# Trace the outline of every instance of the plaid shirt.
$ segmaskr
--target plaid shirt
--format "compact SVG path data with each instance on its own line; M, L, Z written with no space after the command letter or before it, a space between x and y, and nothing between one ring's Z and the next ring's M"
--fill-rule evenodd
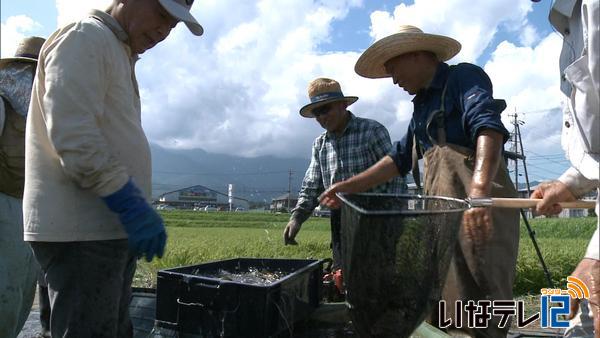
M350 119L340 138L326 131L314 140L311 161L305 174L296 207L292 211L292 218L302 223L309 218L312 212L319 205L318 196L333 184L350 178L366 170L390 152L392 147L388 131L384 126L374 120L357 117L350 113ZM406 192L403 178L397 177L389 182L370 189L369 192L388 193L397 193Z

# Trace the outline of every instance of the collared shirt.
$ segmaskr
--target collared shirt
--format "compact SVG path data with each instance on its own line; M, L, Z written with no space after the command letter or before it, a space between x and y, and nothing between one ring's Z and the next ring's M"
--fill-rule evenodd
M364 171L377 162L391 150L391 142L387 129L378 122L373 120L357 117L350 113L350 119L343 133L338 137L327 131L316 138L313 144L311 161L304 178L296 207L292 211L292 218L304 222L318 205L318 196L333 184L350 178ZM389 182L371 189L370 192L387 193L400 193L405 191L405 185L402 178L396 178Z
M474 149L477 141L477 136L482 130L491 129L503 134L505 143L509 137L509 133L502 123L500 114L506 107L504 100L497 100L493 98L492 82L482 68L472 64L464 63L449 67L446 63L440 63L429 87L418 92L413 100L414 112L407 132L402 139L394 144L393 150L390 155L398 167L400 174L405 176L412 167L412 152L414 135L424 151L432 147L437 141L437 129L435 119L428 123L433 114L441 109L441 99L444 86L447 86L444 102L444 120L446 136L446 142Z
M561 89L568 99L563 112L562 146L573 167L583 175L587 180L596 181L597 187L599 177L600 145L600 35L600 2L596 0L560 0L555 2L550 13L550 20L555 29L563 35L563 46L560 57Z
M134 72L134 63L137 58L131 51L127 43L127 35L115 19L106 13L95 11L91 16L60 29L49 37L41 51L27 120L26 137L24 211L25 241L44 241L55 242L121 239L127 237L116 214L107 208L101 198L117 191L132 177L147 199L151 193L151 162L149 145L141 125L141 108Z
M563 182L576 197L580 196L591 190L595 189L600 193L599 167L600 159L600 114L599 110L600 102L600 2L596 0L556 0L550 12L549 19L552 25L563 36L563 45L559 61L560 71L561 91L568 97L567 104L563 107L562 146L572 166L560 176L559 181ZM600 259L599 239L600 225L599 221L595 232L588 246L585 257L589 258ZM596 213L599 212L599 196L596 203Z

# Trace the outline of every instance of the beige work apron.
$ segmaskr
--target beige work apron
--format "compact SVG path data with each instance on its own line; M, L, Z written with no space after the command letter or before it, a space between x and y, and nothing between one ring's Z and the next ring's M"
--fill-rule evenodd
M455 302L462 299L464 305L470 300L512 300L512 295L519 241L519 211L515 209L502 209L494 208L492 212L493 231L489 240L477 249L467 238L463 227L461 225L459 236L442 295L446 303L446 317L438 318L439 312L437 308L432 312L432 324L439 328L439 321L450 318L455 323ZM451 197L463 199L467 198L473 173L475 159L473 150L453 144L447 144L443 118L432 117L437 120L438 140L430 139L435 145L424 154L424 191L426 195ZM500 317L492 315L487 329L467 329L467 314L463 310L462 321L464 327L456 332L455 324L448 328L450 335L480 337L506 337L511 322L503 328L498 328ZM517 193L509 177L505 161L501 159L497 173L492 185L491 197L517 197ZM442 105L439 116L443 116L444 88L442 96Z

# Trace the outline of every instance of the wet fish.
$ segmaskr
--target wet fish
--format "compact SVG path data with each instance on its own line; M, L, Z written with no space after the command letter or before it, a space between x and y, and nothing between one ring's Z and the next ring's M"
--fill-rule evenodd
M254 285L267 286L276 282L290 273L278 270L274 271L254 267L250 267L245 271L237 271L233 272L221 269L215 272L199 272L197 271L193 274L200 276L218 279L228 281L232 281L241 283Z

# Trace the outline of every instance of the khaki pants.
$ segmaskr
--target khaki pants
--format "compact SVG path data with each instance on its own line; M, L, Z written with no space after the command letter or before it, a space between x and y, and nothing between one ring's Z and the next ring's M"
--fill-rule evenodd
M446 318L455 319L454 309L456 300L463 300L463 305L469 300L512 300L512 289L514 280L519 240L519 211L514 209L492 209L493 233L488 242L482 248L475 248L467 239L462 226L459 234L459 238L449 270L442 297L446 302ZM425 194L466 199L473 173L474 155L470 149L449 144L444 146L435 146L425 153ZM499 317L493 315L486 329L469 329L466 322L467 314L463 311L463 327L460 332L475 337L506 337L510 323L504 328L498 328ZM492 197L516 197L517 194L508 175L504 161L502 161L493 183ZM436 308L432 316L432 323L439 327L438 312Z

